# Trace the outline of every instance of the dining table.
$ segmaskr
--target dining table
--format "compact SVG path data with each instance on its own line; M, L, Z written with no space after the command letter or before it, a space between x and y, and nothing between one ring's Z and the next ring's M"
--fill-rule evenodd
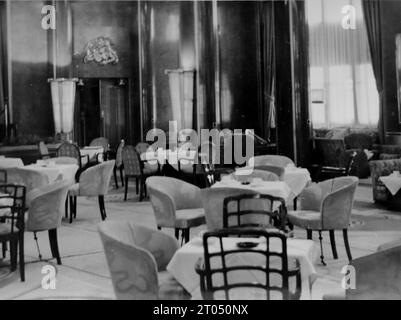
M198 235L175 252L171 260L167 266L167 270L175 279L180 284L191 294L192 299L201 299L200 284L200 277L196 272L194 266L200 258L204 258L204 250L203 246L202 235ZM319 255L318 249L315 243L311 240L287 238L287 252L288 260L295 259L299 264L301 275L301 299L311 299L311 286L317 276L315 265ZM226 266L251 265L265 265L266 259L264 256L250 252L240 252L232 254L226 255ZM243 270L233 273L233 277L228 279L229 283L242 282L257 282L264 283L265 279L261 274L248 270ZM223 238L223 245L224 251L233 250L237 247L238 242L259 242L256 248L260 250L266 249L266 242L257 238L243 238L230 237L228 238ZM282 252L282 246L281 241L277 238L271 238L269 242L269 252ZM209 253L220 251L220 245L217 238L208 239L208 243ZM221 267L221 259L213 259L213 268L217 268ZM222 279L216 274L216 285L222 284ZM290 286L292 289L293 285L294 279L290 279ZM271 262L272 264L281 262L276 260ZM288 264L294 266L294 260Z
M75 164L55 164L50 162L48 163L41 163L31 164L24 167L25 168L37 171L46 174L50 183L54 182L61 174L63 180L68 180L71 184L75 183L75 176L77 172L79 167Z
M101 162L103 161L104 148L100 146L87 146L81 149L80 150L81 156L85 156L87 157L82 157L82 160L86 158L89 158L89 162L92 162L98 160ZM87 163L83 163L84 166ZM99 158L98 155L101 155ZM84 160L84 162L86 161L88 160Z
M0 169L4 169L16 167L23 167L24 165L24 164L21 158L9 157L0 156Z

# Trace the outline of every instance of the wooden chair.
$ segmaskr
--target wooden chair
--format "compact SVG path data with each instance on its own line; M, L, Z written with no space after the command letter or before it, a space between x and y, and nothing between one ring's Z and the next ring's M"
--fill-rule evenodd
M122 300L150 300L159 299L178 300L189 299L190 295L185 290L165 269L179 246L176 239L158 230L154 230L125 221L108 221L99 224L99 231L111 277L114 291L116 298Z
M10 253L11 271L15 271L17 267L17 257L19 251L19 257L20 275L21 281L25 281L24 243L25 217L25 210L26 190L25 186L13 184L0 184L0 190L5 194L0 196L0 201L5 204L0 206L0 210L4 213L1 217L2 220L0 224L0 241L3 245L3 251L4 249L4 244L8 242L10 243Z
M301 209L296 211L288 211L288 220L290 224L306 229L308 239L312 239L312 231L318 231L321 251L321 261L323 265L326 265L324 261L322 241L322 231L329 231L332 250L334 259L338 259L335 241L335 230L342 230L345 247L349 261L352 260L347 231L350 222L351 212L353 207L354 195L359 179L351 176L349 177L341 177L330 179L308 187L300 194L299 198Z
M236 299L264 299L268 300L279 297L284 300L299 299L301 292L301 275L298 261L290 261L290 267L287 254L287 239L285 235L280 232L272 231L268 232L264 229L246 228L238 229L223 229L218 231L206 232L203 237L204 258L199 260L195 266L196 271L200 277L200 285L202 297L206 300L223 299L227 300ZM251 249L236 247L225 248L223 244L228 237L244 237L257 238L258 242L266 243L266 247L256 248ZM259 257L260 263L242 260L240 264L231 265L228 259L234 255L246 254L250 256ZM262 278L257 281L247 282L237 277L240 272L257 273ZM279 241L281 247L281 251L271 250L271 243ZM291 293L289 281L293 276L296 280L296 289ZM218 250L209 248L209 244L211 239L218 240L213 243L218 243ZM280 277L277 282L272 280L273 276Z
M254 227L265 227L270 228L274 225L284 231L286 223L287 213L285 200L279 197L269 195L257 194L244 194L240 195L225 198L223 202L223 228ZM275 210L274 203L279 204L278 209Z
M181 180L169 177L158 177L154 176L147 179L146 184L149 191L150 200L153 208L158 228L174 228L176 236L178 239L180 229L182 232L182 240L188 243L190 236L190 228L199 226L205 223L205 218L204 211L200 197L200 189L196 186Z
M104 201L104 197L108 192L110 181L115 164L115 160L109 160L91 167L82 172L79 178L79 182L71 186L68 191L70 203L70 223L72 223L73 217L76 218L77 210L77 197L81 196L92 197L98 197L99 207L101 219L105 220L107 216Z
M147 177L151 176L154 172L148 169L145 169L141 161L140 156L132 145L126 145L123 149L122 154L122 158L124 167L125 179L125 186L124 201L128 200L127 199L128 189L128 184L129 178L136 178L136 191L138 195L138 189L140 194L139 201L141 201L147 195L145 181Z
M82 158L87 158L86 163L86 165L89 164L89 156L87 155L81 155L79 147L75 144L67 142L63 142L59 147L57 150L57 157L68 157L76 159L76 163L79 167L80 169L83 168L82 162Z

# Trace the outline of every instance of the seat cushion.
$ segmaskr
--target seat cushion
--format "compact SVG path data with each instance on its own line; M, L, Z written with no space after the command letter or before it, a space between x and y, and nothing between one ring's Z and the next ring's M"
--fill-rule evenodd
M316 211L304 210L301 210L297 211L289 211L287 216L289 221L294 225L305 229L316 230L321 230L322 228L321 213Z
M158 272L159 292L159 299L164 300L186 300L191 298L191 296L175 279L168 271Z
M202 208L197 208L195 209L188 209L176 210L176 222L175 227L178 228L189 228L198 226L206 223L204 209Z
M76 183L71 186L70 187L68 193L71 196L78 196L79 194L79 183Z

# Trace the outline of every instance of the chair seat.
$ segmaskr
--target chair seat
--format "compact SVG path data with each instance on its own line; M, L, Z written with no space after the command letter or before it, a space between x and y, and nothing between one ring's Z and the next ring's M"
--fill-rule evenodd
M316 230L321 230L322 226L321 213L316 211L304 210L301 210L297 211L289 211L287 216L289 221L294 225L305 229Z
M168 271L158 272L159 292L159 299L164 300L186 300L191 298L191 296L175 279Z
M68 195L69 194L71 196L78 196L79 194L79 183L76 183L69 187Z
M195 209L188 209L176 210L176 218L175 227L178 228L189 228L198 226L206 223L204 209L202 208L197 208Z

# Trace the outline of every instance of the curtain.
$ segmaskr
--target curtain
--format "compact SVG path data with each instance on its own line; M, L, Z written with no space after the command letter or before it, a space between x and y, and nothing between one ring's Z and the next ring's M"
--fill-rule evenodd
M311 109L313 127L329 127L345 125L368 125L373 126L377 125L379 116L379 98L371 61L367 35L363 20L361 0L307 0L307 15L309 30L310 82L312 102ZM355 28L344 28L343 20L346 15L343 10L350 7L355 9L350 13L354 13Z
M263 71L263 93L264 105L266 109L265 118L264 120L266 124L266 138L270 143L271 132L276 126L276 115L274 94L275 62L274 35L274 1L263 1L261 4L261 24L262 28L261 33Z
M378 124L381 141L383 141L384 135L383 110L383 88L382 53L381 31L380 12L380 1L376 0L362 0L362 5L364 17L365 24L367 32L367 36L369 41L370 52L373 70L375 77L377 89L379 93L379 122Z
M4 130L5 128L5 111L7 100L7 72L6 37L6 22L5 1L0 1L0 119L1 123L4 123ZM2 137L5 133L1 132L0 136Z

